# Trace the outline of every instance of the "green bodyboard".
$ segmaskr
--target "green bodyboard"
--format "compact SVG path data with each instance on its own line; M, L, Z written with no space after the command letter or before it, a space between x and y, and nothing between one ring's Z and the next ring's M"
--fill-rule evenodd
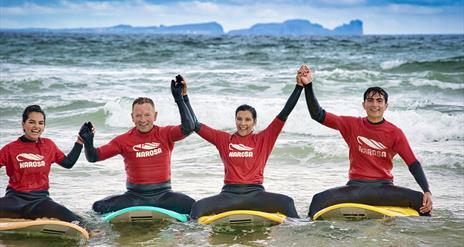
M122 209L114 212L108 213L103 215L103 221L106 222L118 223L121 222L145 222L161 220L161 221L176 220L174 221L184 222L188 221L188 214L182 214L169 210L157 207L147 206L135 206Z

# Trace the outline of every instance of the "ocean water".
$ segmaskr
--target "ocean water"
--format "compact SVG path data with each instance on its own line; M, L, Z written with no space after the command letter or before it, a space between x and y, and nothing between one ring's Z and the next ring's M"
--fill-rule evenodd
M69 152L84 121L92 121L97 129L95 144L99 147L133 126L130 116L131 103L136 97L147 96L154 99L158 113L157 125L176 125L180 123L178 111L169 89L170 80L180 73L187 79L190 100L199 120L215 128L234 132L234 110L238 105L246 103L254 106L258 113L257 131L266 127L282 108L294 87L296 71L302 63L309 64L314 71L314 87L321 106L330 112L340 115L365 116L361 105L363 91L369 86L381 86L389 92L389 106L384 117L403 130L425 171L433 194L434 209L432 218L404 218L355 222L333 221L312 222L305 218L312 196L320 191L345 184L348 176L348 149L340 134L310 119L303 95L287 121L266 166L264 186L269 191L292 196L302 219L290 221L276 227L220 233L214 232L208 227L190 223L164 225L112 227L102 222L91 210L92 202L125 191L125 177L123 159L119 156L97 163L88 163L83 154L71 171L54 165L50 175L50 192L53 199L93 222L94 226L104 232L89 241L88 246L391 246L464 246L464 45L464 35L328 37L286 37L170 36L21 33L0 33L0 148L21 135L21 113L28 104L40 104L47 113L47 127L43 136L53 139L65 153ZM223 165L215 148L195 134L175 144L172 160L172 183L174 191L181 191L197 199L217 194L223 185ZM0 236L0 246L70 246L69 242L12 236ZM397 156L394 163L395 184L420 190L403 161ZM4 190L8 182L5 168L0 168L0 189Z

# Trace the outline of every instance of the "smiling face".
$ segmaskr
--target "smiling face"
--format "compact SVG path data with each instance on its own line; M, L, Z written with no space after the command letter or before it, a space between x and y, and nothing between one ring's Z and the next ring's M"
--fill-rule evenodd
M137 130L142 133L146 133L150 131L153 128L154 122L156 119L157 112L156 114L154 107L150 104L148 103L144 103L142 104L135 104L133 107L132 112L131 114L133 123L134 123Z
M384 97L384 96L379 93L375 92L370 92L362 104L364 109L365 109L368 119L370 122L375 123L382 121L384 113L388 106Z
M37 141L43 132L45 128L45 119L43 114L39 112L30 112L25 122L22 123L22 127L26 138L33 141Z
M235 119L236 123L237 133L241 136L245 136L251 133L253 130L256 124L256 122L253 118L253 114L249 111L243 110L245 111L238 111Z

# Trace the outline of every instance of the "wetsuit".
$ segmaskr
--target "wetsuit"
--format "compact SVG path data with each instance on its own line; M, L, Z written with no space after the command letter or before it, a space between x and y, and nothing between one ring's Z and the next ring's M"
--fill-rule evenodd
M0 218L19 218L34 219L43 217L50 218L54 218L69 222L77 221L82 222L82 219L63 206L52 200L49 196L49 175L51 164L56 163L63 167L68 169L72 168L79 156L83 145L76 143L67 157L55 144L52 140L45 138L41 138L37 141L32 141L23 136L17 140L6 145L0 151L0 167L6 166L6 173L9 177L9 183L6 189L6 193L4 197L0 198Z
M320 210L331 205L348 202L369 204L370 205L401 206L415 208L418 212L422 205L423 193L393 185L393 177L391 173L393 166L392 159L397 153L405 161L416 180L424 192L429 192L428 184L420 164L417 160L403 132L397 127L384 119L377 123L371 123L367 118L343 116L337 116L322 109L319 105L312 89L312 83L304 87L307 104L311 117L320 123L333 129L339 130L349 148L350 167L349 172L349 181L346 186L334 188L317 194L313 197L308 214L311 217Z
M302 91L303 87L297 85L282 111L271 123L267 128L257 134L251 133L245 136L241 136L236 133L232 134L222 131L213 129L203 124L197 126L196 130L199 135L206 140L216 146L224 165L225 174L224 179L224 185L220 194L210 197L202 199L193 205L191 214L191 218L195 219L205 215L210 215L232 210L255 210L273 213L278 212L294 218L298 218L293 199L285 195L267 192L262 185L263 181L263 173L267 160L282 129L288 116L296 104ZM195 114L191 111L193 118Z
M176 101L180 111L182 124L178 126L164 126L166 127L155 126L148 133L142 133L133 128L126 133L116 137L107 144L95 149L92 141L85 140L85 152L88 161L93 162L104 160L119 154L123 156L127 178L126 185L127 190L124 194L110 196L98 201L93 204L93 210L99 213L106 213L133 206L154 206L175 211L179 213L190 214L191 207L195 200L185 194L172 191L170 182L171 176L171 154L174 147L174 143L184 138L193 131L193 122L182 98Z

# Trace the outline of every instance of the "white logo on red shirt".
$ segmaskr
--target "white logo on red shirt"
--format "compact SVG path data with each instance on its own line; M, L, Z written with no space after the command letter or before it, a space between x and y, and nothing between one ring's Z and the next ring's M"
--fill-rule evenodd
M149 157L157 155L161 153L162 153L162 149L160 147L159 149L160 143L153 142L149 142L151 143L137 144L133 146L133 150L136 151L136 157L138 158L145 157Z
M380 142L361 136L357 136L357 140L360 145L358 146L358 150L362 153L367 155L381 157L386 157L387 155L386 151L381 151L389 148L387 148L387 147ZM363 144L369 147L371 148L363 147L362 146Z
M229 150L235 150L246 151L250 151L254 149L255 148L248 147L242 144L231 144L233 143L229 144Z
M229 150L231 150L229 153L229 157L253 157L253 153L252 151L254 148L246 146L242 144L234 144L230 143L229 146Z
M21 169L26 168L37 167L41 167L45 166L45 161L43 161L44 158L45 157L37 154L27 153L22 153L18 155L17 154L16 158L19 163L19 166Z
M133 150L137 152L141 151L145 151L150 150L157 148L160 144L161 143L152 142L151 143L137 144L133 146Z
M379 150L383 150L388 148L386 147L380 142L374 141L376 140L369 139L365 137L359 136L357 136L357 139L358 143L363 144L363 143L370 147Z

